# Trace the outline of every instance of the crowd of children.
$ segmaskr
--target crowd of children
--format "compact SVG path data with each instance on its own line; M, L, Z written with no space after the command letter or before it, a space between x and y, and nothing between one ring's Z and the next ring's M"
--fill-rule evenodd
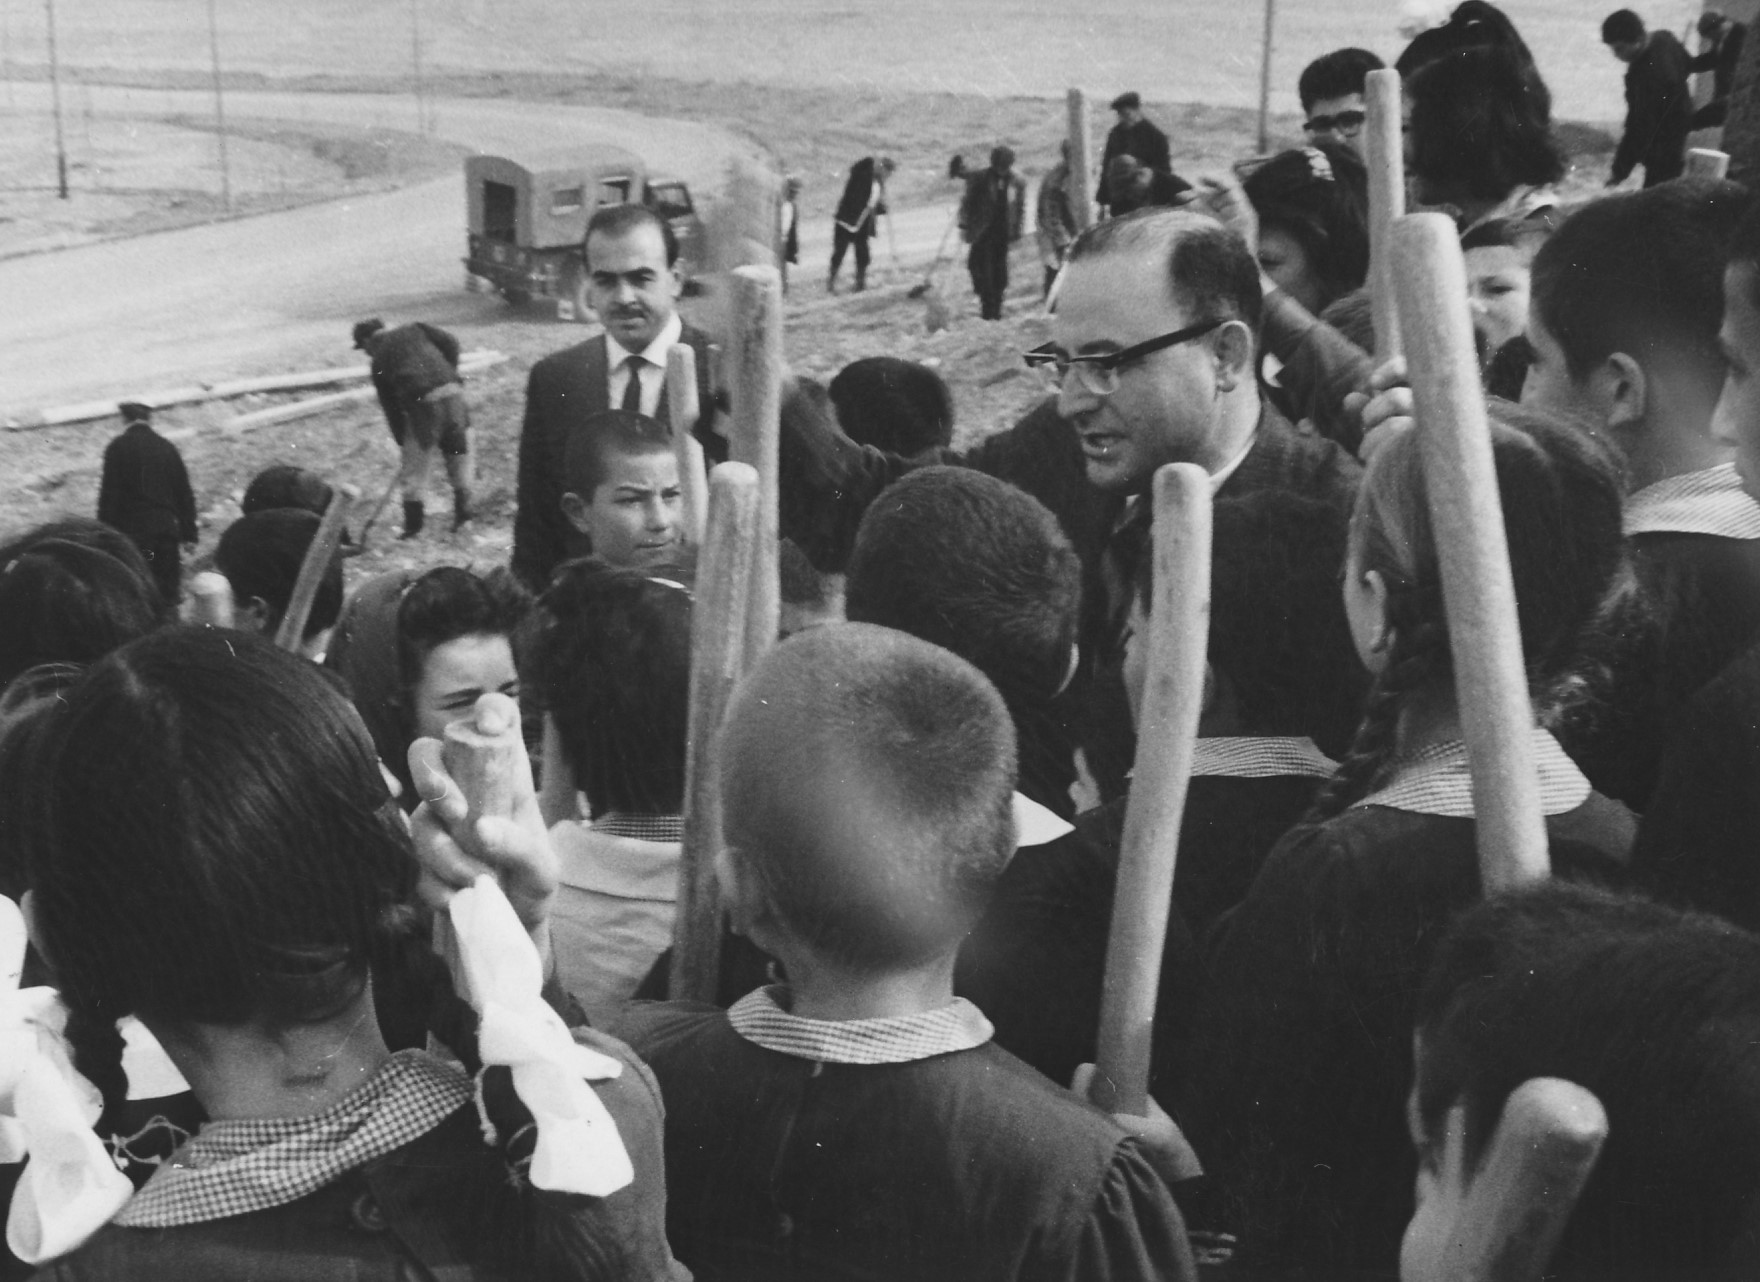
M0 548L0 971L0 1194L11 1194L3 1277L946 1279L1442 1278L1510 1094L1534 1078L1565 1078L1601 1101L1610 1136L1552 1258L1549 1277L1741 1279L1760 1264L1760 741L1760 205L1737 183L1681 178L1567 205L1546 87L1513 24L1485 0L1468 0L1403 54L1411 198L1459 224L1519 626L1551 879L1487 895L1430 487L1403 363L1374 364L1363 156L1365 50L1336 50L1301 78L1310 144L1200 187L1188 208L1116 215L1059 247L1049 343L1026 354L1050 391L1015 427L956 451L953 394L935 370L884 354L784 387L780 468L782 626L733 691L715 751L723 960L718 1004L664 1000L682 907L698 566L660 376L666 344L697 338L670 311L668 245L645 214L625 208L587 234L619 346L587 376L553 356L532 374L516 566L396 570L344 587L343 560L305 566L333 492L323 476L280 465L255 478L212 560L231 592L231 627L179 619L176 550L73 515L8 538ZM1151 478L1168 462L1211 474L1213 559L1201 711L1179 843L1142 1116L1089 1102L1153 616ZM504 808L482 817L447 735L504 707L538 772L511 771ZM558 1176L559 1115L576 1128L575 1176ZM513 940L477 914L489 873Z

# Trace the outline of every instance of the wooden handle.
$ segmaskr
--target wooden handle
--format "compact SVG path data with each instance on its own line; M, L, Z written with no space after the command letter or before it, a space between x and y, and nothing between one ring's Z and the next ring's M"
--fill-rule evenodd
M719 733L733 685L744 670L752 578L758 542L760 479L750 464L730 462L716 466L709 479L708 532L698 569L693 617L683 840L669 990L672 999L714 1002L717 991L723 920L714 863L721 845L720 803L717 784Z
M1403 143L1401 82L1398 71L1388 69L1368 72L1365 83L1366 126L1364 144L1367 169L1370 228L1370 261L1369 280L1378 365L1403 351L1394 285L1390 276L1391 262L1390 232L1394 221L1404 216L1406 202Z
M229 628L234 624L233 601L230 582L225 576L213 571L203 571L193 576L189 585L190 604L189 619L190 624Z
M1482 885L1488 894L1549 876L1548 846L1533 747L1533 720L1489 426L1473 338L1465 271L1455 224L1444 214L1427 213L1404 216L1393 228L1393 261L1435 545L1438 553L1460 716L1469 755Z
M696 373L696 352L688 345L675 343L668 355L666 379L670 424L676 458L681 494L682 521L686 541L694 546L702 546L707 513L708 490L705 454L693 433L701 412Z
M1704 148L1692 148L1687 151L1685 159L1684 176L1697 179L1726 179L1730 163L1730 154L1719 150Z
M1126 814L1107 953L1092 1099L1108 1112L1145 1116L1154 1018L1181 824L1202 707L1209 624L1211 551L1211 478L1194 464L1168 464L1154 476L1154 579L1147 670L1131 789Z
M308 548L288 604L276 633L275 642L282 648L297 652L300 648L304 629L317 592L339 548L348 515L360 493L353 485L338 484Z
M467 827L486 817L511 818L534 787L522 735L519 705L499 692L487 692L478 698L471 716L448 724L442 732L442 756L447 772L461 789L467 805Z
M1070 146L1068 168L1071 204L1077 233L1092 226L1096 220L1094 184L1091 173L1091 131L1089 107L1084 91L1072 87L1067 94L1067 135Z
M780 273L773 267L753 266L736 268L731 274L732 315L730 460L753 466L760 481L744 662L750 666L776 641L780 621L779 538L779 447L782 374L782 322Z
M1554 1078L1535 1078L1512 1091L1450 1236L1453 1247L1443 1282L1539 1282L1593 1169L1609 1129L1605 1110L1593 1094L1574 1083Z
M564 820L580 818L576 773L571 762L565 756L558 728L553 714L545 713L543 720L541 756L542 770L538 802L541 817L547 829Z

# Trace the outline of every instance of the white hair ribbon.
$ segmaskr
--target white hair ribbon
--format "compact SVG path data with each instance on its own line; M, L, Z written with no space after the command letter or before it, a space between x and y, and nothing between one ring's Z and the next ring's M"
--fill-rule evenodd
M632 1183L635 1173L611 1115L588 1081L615 1078L623 1071L620 1061L577 1044L561 1017L542 999L542 967L536 949L495 879L485 874L450 899L453 973L462 996L481 1017L477 1048L484 1064L510 1067L515 1091L536 1122L537 1138L529 1175L534 1186L543 1189L603 1197Z

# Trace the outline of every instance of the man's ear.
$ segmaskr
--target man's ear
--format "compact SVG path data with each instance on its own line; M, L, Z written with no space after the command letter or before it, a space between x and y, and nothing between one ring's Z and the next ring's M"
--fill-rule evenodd
M677 268L676 263L666 268L666 277L669 296L675 300L681 297L684 289L684 278Z
M1616 352L1609 355L1590 376L1590 392L1609 432L1629 433L1642 427L1651 397L1652 391L1645 371L1635 358L1624 352Z
M1216 357L1218 389L1224 391L1232 391L1254 375L1254 359L1256 348L1252 332L1246 324L1238 320L1229 320L1216 331L1212 349Z
M583 534L590 534L588 515L588 505L575 492L566 492L562 495L560 505L565 518L576 531Z
M261 597L251 596L234 601L234 624L241 630L263 634L268 632L272 625L272 613L267 603Z
M738 850L725 846L716 854L715 867L720 897L734 933L751 938L753 924L764 915L761 892Z

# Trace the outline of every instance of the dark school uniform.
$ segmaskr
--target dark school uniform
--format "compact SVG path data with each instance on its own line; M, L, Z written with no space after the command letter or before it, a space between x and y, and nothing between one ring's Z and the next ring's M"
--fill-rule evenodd
M1100 1002L1126 808L1123 798L1079 816L1073 832L1053 842L1021 850L1000 878L990 907L961 950L955 986L993 1021L997 1043L1059 1083L1069 1083L1077 1065L1095 1061ZM1220 912L1244 895L1266 854L1306 810L1335 765L1304 739L1199 739L1183 818L1156 1014L1150 1090L1172 1112L1204 980L1195 940Z
M1456 743L1436 746L1399 768L1387 788L1324 823L1296 827L1272 851L1245 900L1221 923L1207 953L1212 984L1189 1061L1194 1068L1180 1120L1221 1191L1226 1227L1240 1236L1240 1261L1246 1268L1308 1269L1323 1277L1351 1270L1393 1277L1403 1231L1413 1212L1415 1162L1404 1119L1411 1079L1413 1007L1436 942L1454 915L1481 895L1465 749ZM1632 840L1633 818L1623 807L1596 794L1551 737L1536 731L1536 750L1553 865L1557 874L1615 880Z
M791 1015L786 988L756 990L727 1011L684 1003L631 1006L617 1027L653 1069L665 1097L669 1240L699 1282L721 1279L841 1279L982 1282L988 1279L1192 1279L1194 1268L1179 1210L1140 1146L1106 1116L992 1044L987 1020L963 999L934 1011L885 1019L825 1021Z
M110 442L105 450L98 497L97 519L125 533L141 550L166 601L175 604L181 597L181 543L195 543L197 534L195 502L184 461L176 445L155 431L146 421L135 420Z

